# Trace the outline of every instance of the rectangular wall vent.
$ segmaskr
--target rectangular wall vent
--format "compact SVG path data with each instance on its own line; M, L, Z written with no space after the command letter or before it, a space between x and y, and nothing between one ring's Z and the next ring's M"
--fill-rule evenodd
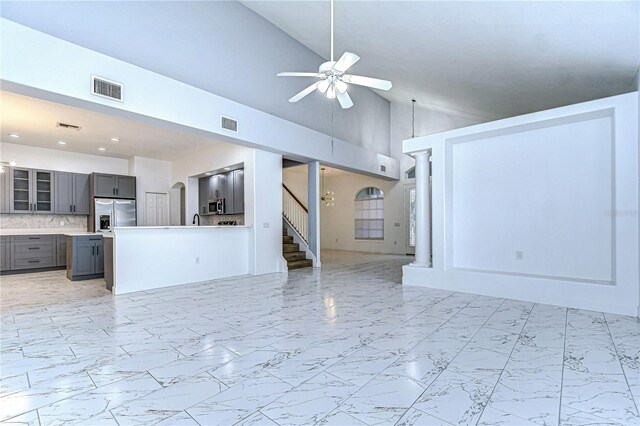
M91 93L94 95L103 97L121 102L123 102L123 84L112 81L99 77L95 76L91 76Z
M380 165L381 172L386 172L386 166L384 165Z
M221 116L221 127L224 129L237 133L238 131L238 121L229 117Z
M79 131L82 128L79 126L75 125L66 123L58 122L56 123L56 127L59 127L67 129Z

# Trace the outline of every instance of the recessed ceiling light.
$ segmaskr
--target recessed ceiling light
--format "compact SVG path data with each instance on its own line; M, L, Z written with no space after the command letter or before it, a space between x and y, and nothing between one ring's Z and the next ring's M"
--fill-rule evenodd
M224 170L228 170L227 171L231 169L229 167L225 167Z
M66 145L66 142L61 140L57 142L59 145Z
M121 140L117 137L112 137L110 140L114 142L118 142Z
M7 135L12 138L17 138L15 139L22 137L19 135L14 133L11 133Z
M108 150L104 147L99 147L98 150L101 151L105 151Z
M9 164L11 167L14 167L18 164L14 161L10 161Z

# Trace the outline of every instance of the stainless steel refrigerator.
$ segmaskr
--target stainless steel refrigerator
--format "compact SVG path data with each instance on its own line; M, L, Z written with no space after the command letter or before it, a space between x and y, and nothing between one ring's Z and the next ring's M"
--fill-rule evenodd
M137 226L136 213L136 201L129 199L120 199L94 198L94 230L97 232L110 232L114 227L133 226Z

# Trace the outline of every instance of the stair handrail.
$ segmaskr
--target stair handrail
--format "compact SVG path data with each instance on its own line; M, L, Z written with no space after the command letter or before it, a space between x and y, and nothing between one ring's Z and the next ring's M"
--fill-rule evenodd
M308 243L308 210L289 188L283 183L283 216L296 231L304 241Z

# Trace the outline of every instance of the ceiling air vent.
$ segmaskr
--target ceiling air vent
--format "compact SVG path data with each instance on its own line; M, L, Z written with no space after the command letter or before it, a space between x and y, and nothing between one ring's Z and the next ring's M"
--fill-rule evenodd
M79 126L75 125L66 123L58 122L56 123L56 127L79 131L82 128Z
M221 127L224 129L237 133L238 131L238 121L229 117L221 116Z
M122 102L123 102L123 84L115 82L101 78L102 77L91 76L91 94Z

